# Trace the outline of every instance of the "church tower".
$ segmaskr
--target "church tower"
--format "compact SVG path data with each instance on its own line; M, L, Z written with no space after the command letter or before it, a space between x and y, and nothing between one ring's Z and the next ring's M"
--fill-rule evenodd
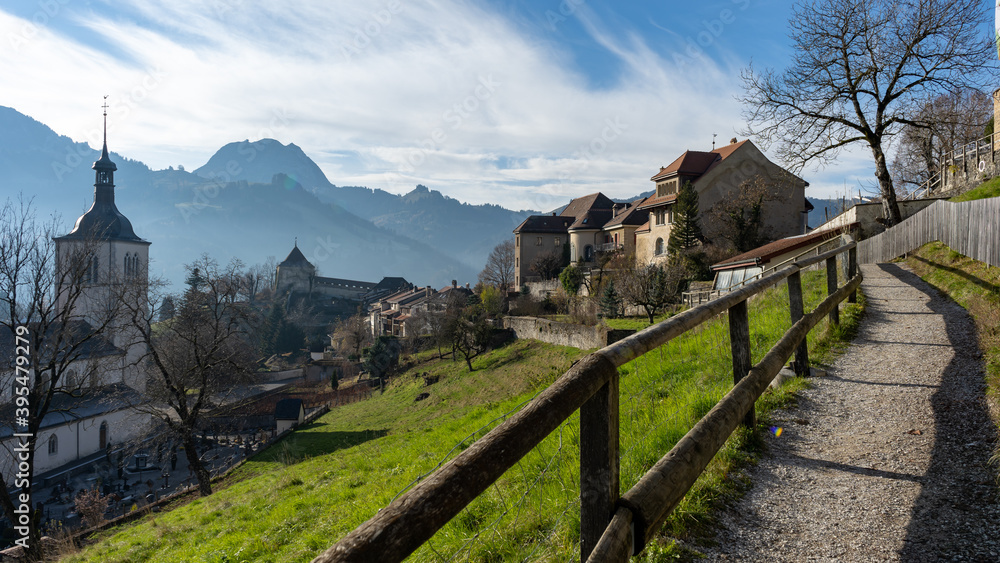
M56 245L56 275L66 277L58 282L62 285L81 283L82 287L78 297L68 303L67 291L58 290L59 307L72 307L73 316L94 325L100 325L108 310L110 301L121 295L120 289L127 283L144 290L135 293L145 300L144 287L148 280L149 242L136 235L130 222L118 209L115 203L114 176L118 166L110 159L107 144L107 103L104 108L104 140L101 157L92 166L95 171L94 202L87 212L78 218L70 233L53 239ZM126 364L142 351L136 348L135 333L126 326L115 324L111 338L114 345L126 353Z

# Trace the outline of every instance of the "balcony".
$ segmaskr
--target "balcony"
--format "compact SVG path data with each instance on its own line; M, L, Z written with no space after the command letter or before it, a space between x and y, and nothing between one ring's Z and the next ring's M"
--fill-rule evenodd
M612 243L599 244L595 246L595 252L614 252L623 249L623 245L621 244L612 242Z

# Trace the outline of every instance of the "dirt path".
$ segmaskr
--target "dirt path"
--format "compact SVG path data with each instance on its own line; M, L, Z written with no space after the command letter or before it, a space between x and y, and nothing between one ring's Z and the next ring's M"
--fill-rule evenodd
M988 463L997 436L984 396L982 362L972 321L963 309L940 295L902 265L885 264L862 267L868 311L856 341L824 377L815 378L813 387L802 394L797 408L775 415L784 432L768 437L768 452L750 473L753 489L721 517L716 547L704 551L711 561L1000 561L1000 506L995 476Z

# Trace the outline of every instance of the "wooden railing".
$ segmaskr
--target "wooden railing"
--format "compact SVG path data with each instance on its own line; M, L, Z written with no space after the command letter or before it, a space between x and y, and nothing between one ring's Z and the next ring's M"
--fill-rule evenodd
M879 263L886 262L912 251L929 242L940 241L954 250L970 257L1000 267L1000 197L964 202L954 203L942 200L936 202L884 232L860 242L858 246L858 255L861 263Z
M940 164L938 173L929 178L901 200L920 199L947 188L947 176L950 167L961 164L963 171L968 171L968 162L972 161L978 169L980 162L988 158L991 164L995 164L997 145L995 133L965 144L945 155Z
M369 561L391 562L404 560L573 414L580 411L580 553L582 561L626 561L631 555L639 553L740 422L754 424L754 403L793 353L797 372L804 373L808 365L805 335L825 316L838 323L838 304L845 299L852 300L861 282L855 254L856 243L852 243L800 261L704 305L686 311L586 356L514 415L394 501L319 556L314 562ZM735 387L626 493L619 495L619 367L653 350L728 310ZM792 326L756 367L751 364L747 299L787 279ZM812 313L804 314L800 270L826 261L828 296ZM838 289L836 258L847 251L848 281Z

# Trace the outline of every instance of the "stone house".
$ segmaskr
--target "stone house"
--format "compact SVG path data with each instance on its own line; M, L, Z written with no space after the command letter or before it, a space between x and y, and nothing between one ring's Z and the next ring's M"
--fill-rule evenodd
M650 178L655 184L655 193L638 205L638 209L647 213L648 222L636 230L636 259L643 263L665 259L674 217L674 208L680 187L690 181L698 192L702 231L707 239L712 240L719 236L720 225L706 217L706 212L721 202L740 193L741 184L760 178L769 188L773 196L764 202L763 214L766 226L773 237L781 238L805 233L808 210L803 191L808 183L772 162L749 140L739 141L733 138L730 144L710 151L686 151L669 165L663 167Z
M603 252L623 251L627 254L633 254L635 246L635 230L645 221L644 214L639 212L638 204L642 202L643 198L627 203L617 203L599 192L572 200L559 214L530 216L515 229L515 286L519 287L527 282L540 281L540 277L531 270L533 263L541 256L547 253L561 254L563 263L573 262L586 266L594 266L598 261L598 255Z

